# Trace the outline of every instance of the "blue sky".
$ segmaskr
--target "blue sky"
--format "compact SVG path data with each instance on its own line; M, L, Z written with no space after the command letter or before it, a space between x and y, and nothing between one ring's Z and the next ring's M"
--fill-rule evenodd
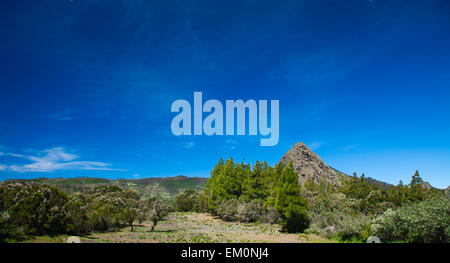
M207 176L220 157L249 162L263 159L274 165L298 140L304 142L320 155L326 163L345 173L356 172L391 183L408 182L416 169L434 186L443 188L450 185L450 2L429 0L419 1L184 1L82 1L37 1L7 0L0 3L0 179L15 178L90 176L113 178L139 178L157 176ZM223 102L227 99L280 100L280 139L278 145L271 147L259 147L259 136L173 136L170 129L171 120L176 114L170 112L171 103L178 98L193 101L193 91L202 91L204 100L217 99Z

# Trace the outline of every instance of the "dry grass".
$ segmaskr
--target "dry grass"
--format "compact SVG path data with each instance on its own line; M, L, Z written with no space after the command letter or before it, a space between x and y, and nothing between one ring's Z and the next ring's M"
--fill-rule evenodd
M123 228L116 232L96 233L81 237L81 243L101 243L105 242L112 243L215 243L228 243L232 242L241 243L327 243L335 241L311 234L291 234L281 233L278 225L252 223L247 224L235 222L225 222L218 218L205 213L182 213L177 212L169 214L166 220L159 222L154 232L149 232L151 223L145 222L139 225L135 225L135 229L132 233L129 227ZM62 235L58 236L46 236L38 237L24 242L54 243L66 242L67 235Z
M150 223L144 223L136 226L132 233L129 228L124 228L117 232L101 233L95 233L81 238L82 242L143 242L152 243L156 242L163 243L224 243L233 242L244 243L248 242L255 243L275 242L284 243L296 243L301 242L303 243L334 242L316 235L296 234L287 234L278 232L280 229L278 225L262 224L246 224L234 222L225 222L208 214L200 213L171 213L166 220L159 222L154 232L149 232L150 227Z

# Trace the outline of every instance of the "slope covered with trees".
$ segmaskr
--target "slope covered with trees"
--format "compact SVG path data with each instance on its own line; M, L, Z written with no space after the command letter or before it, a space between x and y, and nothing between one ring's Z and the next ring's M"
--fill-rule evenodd
M188 189L202 190L208 178L196 177L188 177L179 175L181 176L169 177L153 177L138 179L120 179L112 180L103 178L89 177L59 178L48 178L26 179L21 179L7 180L3 183L28 183L45 184L55 186L68 194L88 192L96 187L106 185L117 186L123 189L133 190L134 191L145 198L148 198L154 195L157 195L167 199L172 199L178 194Z

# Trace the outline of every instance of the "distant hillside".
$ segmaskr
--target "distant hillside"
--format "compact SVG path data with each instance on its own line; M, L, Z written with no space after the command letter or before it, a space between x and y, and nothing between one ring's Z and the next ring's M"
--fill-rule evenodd
M49 178L27 179L21 179L7 180L4 182L33 182L41 184L47 184L56 186L69 194L87 191L99 185L116 185L124 189L130 189L135 191L142 195L144 198L153 195L159 195L164 198L173 198L179 193L187 189L202 190L208 178L194 177L177 176L175 177L160 177L136 179L121 179L113 180L101 178L82 177L68 178Z
M388 188L393 187L393 185L385 182L374 179L370 177L365 177L366 180L371 184L375 184L375 185L384 189L390 189Z

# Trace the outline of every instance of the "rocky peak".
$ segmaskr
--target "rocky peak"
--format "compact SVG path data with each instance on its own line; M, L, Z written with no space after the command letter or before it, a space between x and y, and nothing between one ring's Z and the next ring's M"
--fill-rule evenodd
M339 179L343 174L326 165L318 155L311 150L302 142L298 142L281 158L280 163L284 165L288 165L291 161L294 169L299 175L299 180L301 184L305 183L308 178L312 178L314 182L319 183L322 179L326 182L332 183L334 185L339 185Z

